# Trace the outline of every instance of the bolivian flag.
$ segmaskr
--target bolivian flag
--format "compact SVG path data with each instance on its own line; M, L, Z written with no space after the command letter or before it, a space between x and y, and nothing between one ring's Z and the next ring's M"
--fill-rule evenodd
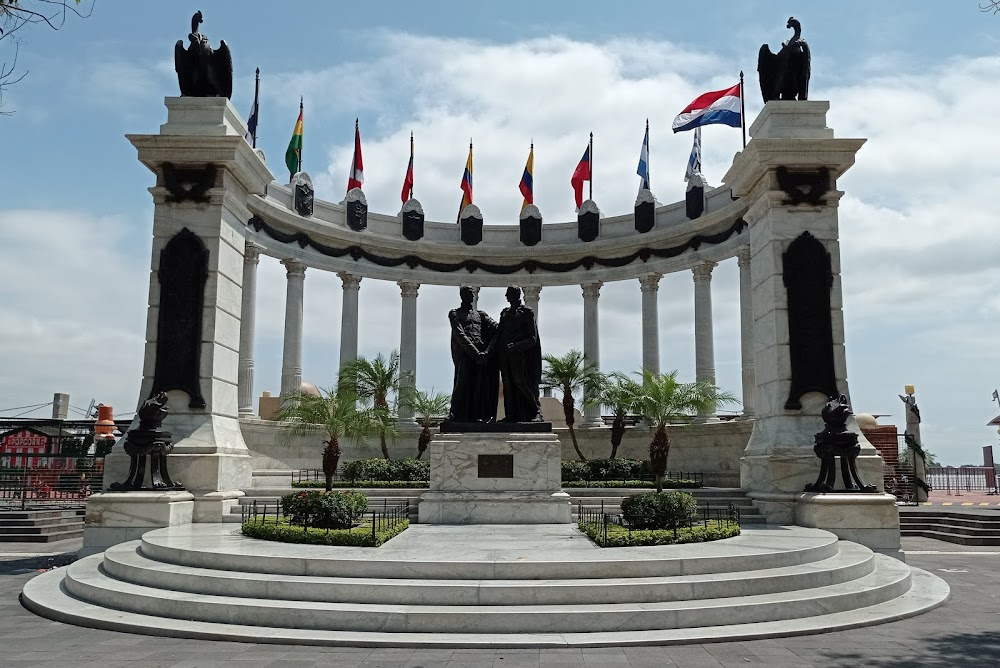
M289 143L285 156L286 165L290 173L290 179L299 170L301 163L301 154L303 138L303 105L301 97L300 100L300 112L294 128L293 134Z

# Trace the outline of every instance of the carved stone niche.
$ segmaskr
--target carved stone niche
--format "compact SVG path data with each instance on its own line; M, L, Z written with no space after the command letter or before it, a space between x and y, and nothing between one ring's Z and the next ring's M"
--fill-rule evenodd
M787 206L808 205L819 206L825 204L825 195L831 190L832 182L829 169L821 166L817 171L794 172L780 165L775 172L777 183L780 189L788 196L782 203Z
M578 238L585 242L591 242L598 238L600 230L600 212L596 204L593 200L585 200L581 206L578 213Z
M161 167L161 184L167 191L165 198L166 203L178 203L188 201L199 203L209 203L208 191L216 185L218 170L216 166L212 164L195 167L178 167L166 161Z
M530 204L522 210L519 221L520 229L520 239L521 243L527 246L533 246L539 243L541 239L542 223L542 218L539 210L534 204Z
M353 188L348 193L345 201L346 215L346 221L349 228L357 232L364 231L367 227L367 223L368 207L365 195L360 188Z
M640 190L635 203L634 210L634 228L640 233L646 233L652 230L655 225L655 198L650 190L646 189Z
M402 236L408 240L413 241L421 239L424 235L424 223L425 219L423 210L420 202L412 198L402 205L401 218Z
M482 241L483 235L483 218L480 210L475 204L469 204L462 212L460 220L461 241L467 245L477 245Z
M202 318L204 302L204 290L208 273L209 252L204 243L196 234L184 228L168 242L161 252L157 276L160 288L154 377L151 395L180 389L189 394L189 408L205 408L206 404L200 389L200 358L202 338Z
M783 280L787 291L790 365L791 369L791 388L784 408L794 410L801 409L801 397L808 392L820 392L829 397L839 396L836 381L831 306L831 292L833 280L831 256L820 241L807 231L791 242L783 256Z

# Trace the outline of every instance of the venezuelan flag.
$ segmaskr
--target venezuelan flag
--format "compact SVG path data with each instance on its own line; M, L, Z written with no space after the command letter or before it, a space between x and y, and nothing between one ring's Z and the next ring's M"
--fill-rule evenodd
M472 143L470 140L470 145L469 152L460 187L463 192L463 196L458 215L458 219L461 220L461 214L465 207L473 203L473 160Z
M289 143L285 156L286 165L290 173L290 179L298 171L301 164L301 153L303 141L303 104L300 98L300 112L296 123L294 127L293 134Z
M519 186L520 191L523 196L522 210L530 204L533 204L533 143L532 143L527 160Z

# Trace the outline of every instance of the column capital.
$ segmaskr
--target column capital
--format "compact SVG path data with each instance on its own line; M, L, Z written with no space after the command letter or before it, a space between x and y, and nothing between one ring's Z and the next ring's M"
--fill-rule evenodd
M303 261L290 258L281 261L281 264L285 266L288 279L297 278L304 279L307 266Z
M245 241L244 262L246 264L258 265L261 252L264 250L264 247L252 241Z
M603 284L603 281L597 281L595 282L587 283L581 285L583 296L585 298L590 298L595 299L599 297L601 288Z
M738 266L743 267L748 267L750 263L751 257L751 252L749 246L744 246L737 251Z
M714 262L704 262L692 267L693 276L694 282L710 282L711 280L713 270L718 264Z
M358 290L362 279L362 277L346 272L338 272L337 276L341 278L342 282L342 286L344 290Z
M412 299L417 297L420 284L418 283L406 281L397 281L397 285L400 287L402 298L410 298Z
M542 286L532 285L523 285L521 288L525 301L538 301L542 290Z
M641 292L645 293L648 292L657 292L660 281L663 275L659 273L653 273L639 277L640 286Z

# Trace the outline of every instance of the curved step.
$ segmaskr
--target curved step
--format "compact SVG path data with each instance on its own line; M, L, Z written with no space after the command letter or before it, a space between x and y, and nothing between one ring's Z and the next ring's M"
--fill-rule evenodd
M789 592L697 600L640 603L504 606L390 605L254 599L170 591L114 580L101 569L102 555L94 555L69 565L63 584L68 594L86 602L131 613L214 623L357 632L376 630L386 633L468 633L487 628L494 634L635 631L713 626L734 618L749 623L796 619L866 607L901 597L911 588L911 570L902 562L876 554L876 567L871 573L849 582Z
M190 525L148 531L141 539L141 554L155 561L198 568L284 575L367 578L508 580L632 578L741 572L806 564L835 556L839 550L837 537L823 530L769 525L746 530L739 536L718 542L668 546L598 549L569 524L552 527L558 539L573 545L573 549L476 549L467 547L460 551L447 543L447 533L442 533L442 543L433 549L409 550L409 538L417 536L423 525L412 527L378 549L287 544L249 539L242 536L234 525ZM449 527L434 527L445 532Z
M662 602L784 592L851 581L870 574L876 564L870 549L855 544L841 543L837 555L807 564L753 571L665 577L546 580L496 580L369 578L294 576L197 568L160 562L148 558L138 548L140 542L134 541L111 548L104 553L103 569L112 578L143 586L191 593L252 598L324 602L414 605L571 605L584 601L597 604Z

